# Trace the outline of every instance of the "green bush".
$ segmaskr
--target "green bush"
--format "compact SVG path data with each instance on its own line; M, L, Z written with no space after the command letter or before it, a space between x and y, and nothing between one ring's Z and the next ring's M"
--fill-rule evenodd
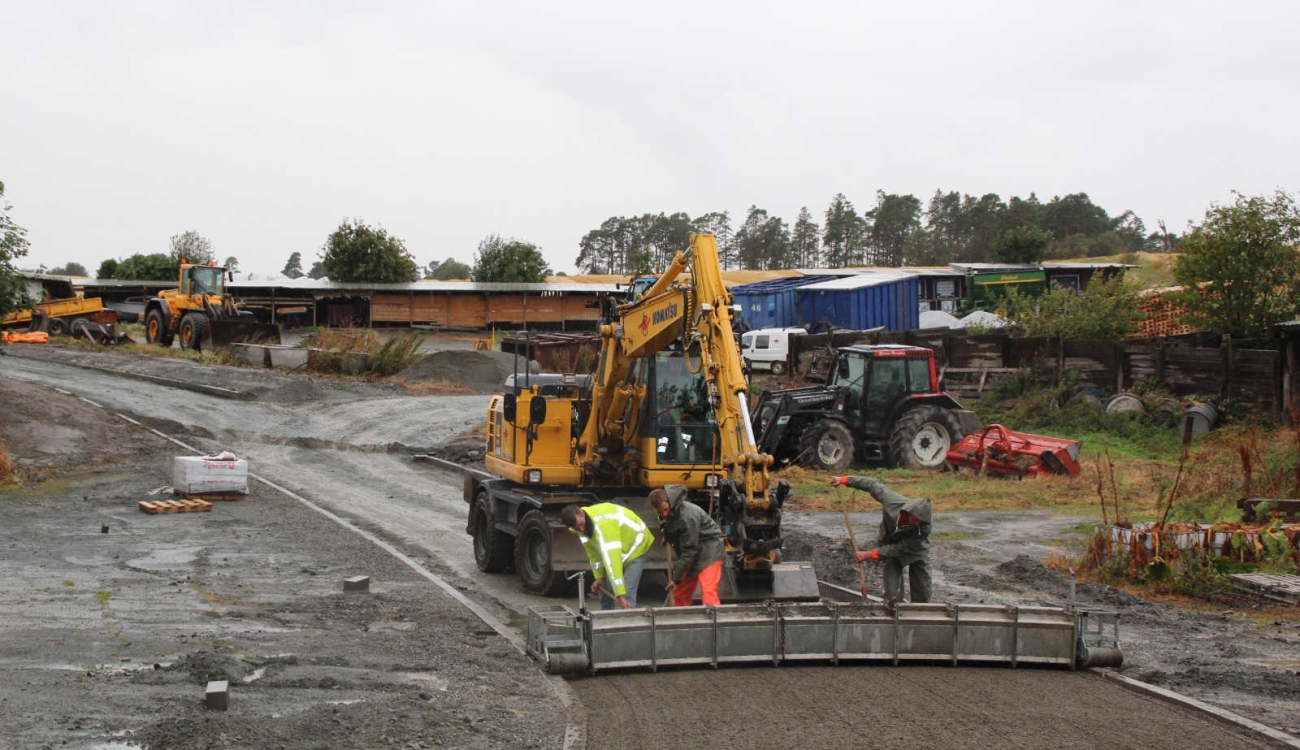
M418 334L411 333L405 335L392 338L377 350L371 353L368 360L367 371L382 376L389 376L397 373L409 366L418 358L417 352L423 340Z

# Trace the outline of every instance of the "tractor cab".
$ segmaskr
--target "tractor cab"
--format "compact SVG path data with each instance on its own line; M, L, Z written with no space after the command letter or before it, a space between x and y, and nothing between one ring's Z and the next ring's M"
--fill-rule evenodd
M830 386L844 391L847 418L851 425L860 425L861 434L867 435L883 433L887 429L898 406L911 397L936 394L938 390L932 350L910 346L851 346L838 350Z
M964 409L952 396L939 390L932 349L902 345L856 345L836 349L824 385L763 392L753 410L759 449L776 457L778 463L800 462L820 469L842 471L855 461L873 461L914 469L941 469L949 449L964 436L980 428L978 416Z

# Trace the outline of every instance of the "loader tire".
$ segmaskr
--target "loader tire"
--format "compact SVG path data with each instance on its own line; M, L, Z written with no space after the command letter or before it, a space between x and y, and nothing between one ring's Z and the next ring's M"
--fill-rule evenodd
M562 594L571 583L563 575L552 568L553 532L547 517L540 511L534 510L527 513L519 525L514 545L514 558L515 570L526 592L543 596L556 596Z
M803 463L808 466L829 471L841 471L848 468L854 458L855 444L851 431L844 423L834 420L824 420L813 425L804 438L802 449Z
M153 309L145 316L145 337L147 343L170 347L173 341L173 336L168 327L161 310Z
M512 539L510 535L496 529L492 521L489 498L485 492L480 492L475 501L472 511L472 524L473 547L476 565L482 571L488 573L499 573L508 569L511 563Z
M960 424L955 416L947 409L932 405L923 405L907 411L896 421L889 440L889 463L900 468L939 471L947 469L946 454L963 436Z
M52 336L60 336L68 333L68 325L67 321L61 318L51 317L48 322L47 332Z
M181 321L179 331L181 346L183 350L201 351L203 339L209 327L209 321L205 315L196 313L185 314Z

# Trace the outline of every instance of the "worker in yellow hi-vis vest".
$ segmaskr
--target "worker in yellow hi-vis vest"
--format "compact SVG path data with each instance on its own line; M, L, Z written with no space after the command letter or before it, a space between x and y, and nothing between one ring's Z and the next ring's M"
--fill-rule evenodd
M592 594L601 593L601 609L628 609L636 606L637 591L647 553L655 539L647 526L634 512L614 503L599 503L588 506L569 505L561 510L561 521L573 533L579 537L593 570Z

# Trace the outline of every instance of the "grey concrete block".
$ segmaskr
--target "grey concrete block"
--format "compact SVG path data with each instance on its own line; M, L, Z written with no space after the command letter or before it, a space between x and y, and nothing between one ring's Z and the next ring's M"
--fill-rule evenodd
M229 688L228 681L212 681L207 683L205 694L205 704L208 709L221 710L225 711L228 707L228 698Z
M356 576L344 579L344 592L369 592L370 576Z

